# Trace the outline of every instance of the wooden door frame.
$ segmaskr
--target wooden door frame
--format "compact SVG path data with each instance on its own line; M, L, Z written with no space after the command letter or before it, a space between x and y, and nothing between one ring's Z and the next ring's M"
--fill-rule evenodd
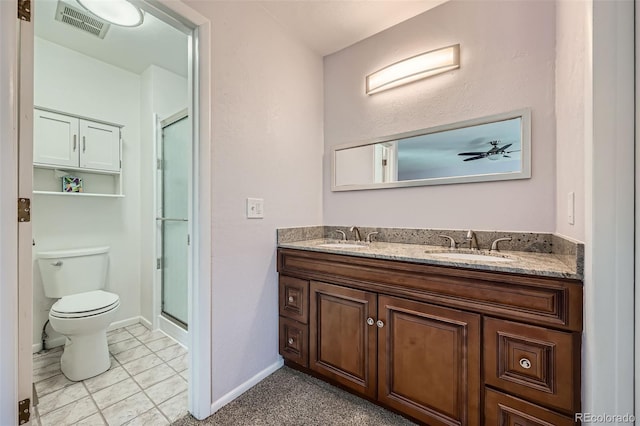
M31 325L19 322L32 317L31 299L27 300L32 291L31 268L31 236L26 242L26 236L31 234L31 224L20 224L21 241L17 241L19 229L16 217L16 203L19 195L31 198L31 184L24 194L18 192L18 170L21 163L23 172L31 167L32 137L33 102L31 90L24 91L25 87L33 87L33 62L19 71L20 59L24 56L33 58L33 24L24 26L21 43L18 36L17 0L0 0L0 136L0 176L5 183L1 192L0 227L0 333L3 343L0 348L0 424L16 424L17 400L31 397ZM189 411L200 420L211 415L212 376L211 341L212 318L211 310L211 157L211 25L209 20L182 2L167 0L133 1L148 10L160 12L166 22L180 24L192 31L190 50L190 79L193 83L190 92L190 107L193 111L194 163L193 237L193 287L189 289L190 321L193 326L190 334ZM18 354L28 350L28 376L19 373ZM19 135L19 117L25 132ZM26 278L18 285L18 274ZM21 330L24 337L18 342Z

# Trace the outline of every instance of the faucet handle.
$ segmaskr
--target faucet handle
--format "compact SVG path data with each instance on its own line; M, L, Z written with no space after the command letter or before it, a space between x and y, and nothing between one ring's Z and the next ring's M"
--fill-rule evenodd
M375 235L379 234L379 232L375 231L367 234L366 241L367 243L371 243L372 242L371 238L374 234Z
M493 241L491 246L490 251L499 251L498 247L498 243L502 241L511 241L512 239L512 237L507 237L503 238L499 238Z
M344 231L340 230L335 230L335 232L341 234L342 238L342 241L346 241L347 237L346 238L346 233Z
M455 239L447 235L442 234L438 237L447 238L450 240L450 248L452 249L456 249L457 245Z

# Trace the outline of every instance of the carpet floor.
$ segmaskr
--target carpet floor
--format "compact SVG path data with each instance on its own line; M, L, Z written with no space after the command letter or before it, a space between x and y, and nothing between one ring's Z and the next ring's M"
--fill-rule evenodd
M302 373L284 366L205 420L199 421L191 416L186 416L172 424L178 426L213 425L228 426L243 425L312 426L341 425L402 426L415 424L408 420L349 393Z

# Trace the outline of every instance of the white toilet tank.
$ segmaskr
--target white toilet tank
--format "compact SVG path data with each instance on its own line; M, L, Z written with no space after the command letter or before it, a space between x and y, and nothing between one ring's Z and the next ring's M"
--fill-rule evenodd
M51 298L60 298L68 295L102 289L105 285L108 262L108 255L109 247L93 247L91 248L37 252L37 258L43 282L45 296Z

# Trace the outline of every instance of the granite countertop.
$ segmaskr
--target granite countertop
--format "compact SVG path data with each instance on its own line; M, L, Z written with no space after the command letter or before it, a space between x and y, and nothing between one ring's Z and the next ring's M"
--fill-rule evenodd
M541 253L521 251L508 251L492 252L486 259L478 260L455 259L438 255L444 253L489 254L488 250L449 249L442 246L382 242L362 243L347 242L323 238L291 242L280 242L277 247L372 258L403 261L433 265L449 266L488 271L494 271L560 278L582 279L582 274L576 270L576 266L566 263L563 256L551 253ZM493 256L511 261L490 261ZM329 248L324 244L332 244ZM359 247L352 247L355 243Z

